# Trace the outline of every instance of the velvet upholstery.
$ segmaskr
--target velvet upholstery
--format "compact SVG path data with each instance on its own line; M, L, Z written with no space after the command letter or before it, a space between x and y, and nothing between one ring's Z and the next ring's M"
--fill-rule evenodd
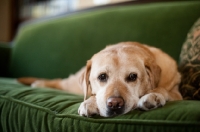
M200 121L200 110L199 112L200 101L180 101L168 102L164 107L146 112L144 111L134 110L124 115L113 117L107 118L98 116L91 118L82 117L78 115L77 110L79 106L81 101L83 100L83 96L66 93L61 91L43 88L37 88L39 89L32 88L18 84L14 79L9 79L1 78L0 81L1 94L0 96L1 108L0 112L1 116L1 124L0 129L4 131L12 132L31 132L35 131L36 132L41 131L45 132L84 131L86 132L91 131L134 131L157 132L166 131L175 132L179 131L184 132L190 132L199 131L200 127L199 123Z

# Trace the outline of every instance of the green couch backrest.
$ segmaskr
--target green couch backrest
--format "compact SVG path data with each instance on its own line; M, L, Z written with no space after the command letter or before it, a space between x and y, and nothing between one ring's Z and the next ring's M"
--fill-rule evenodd
M200 15L200 1L189 1L187 2L175 2L155 3L138 5L122 6L100 9L59 17L46 21L24 25L19 31L14 41L10 71L10 76L15 77L30 76L50 78L64 78L80 69L92 55L106 46L106 45L113 44L123 41L136 41L158 47L171 55L174 59L178 60L181 48L182 45L190 28Z

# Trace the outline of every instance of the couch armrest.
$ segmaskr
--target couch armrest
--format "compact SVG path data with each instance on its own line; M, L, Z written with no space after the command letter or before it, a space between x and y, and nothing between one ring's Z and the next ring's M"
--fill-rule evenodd
M9 65L11 54L11 46L9 44L1 43L0 44L0 76L3 77L1 76L6 77L8 76L8 71Z

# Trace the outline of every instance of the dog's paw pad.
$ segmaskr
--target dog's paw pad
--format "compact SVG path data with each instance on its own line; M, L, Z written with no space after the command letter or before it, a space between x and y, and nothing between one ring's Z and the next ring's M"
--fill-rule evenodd
M158 93L150 93L146 95L141 98L138 103L138 108L142 110L148 110L153 109L164 106L166 102L164 97L162 97L164 96Z

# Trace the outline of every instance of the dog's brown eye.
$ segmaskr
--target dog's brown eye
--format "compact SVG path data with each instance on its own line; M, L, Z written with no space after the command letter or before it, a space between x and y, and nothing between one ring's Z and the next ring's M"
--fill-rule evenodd
M132 82L136 80L137 78L137 74L133 73L130 73L128 77L126 79L127 82Z
M98 79L102 82L106 82L108 78L108 75L104 73L102 75L101 73L98 77Z

